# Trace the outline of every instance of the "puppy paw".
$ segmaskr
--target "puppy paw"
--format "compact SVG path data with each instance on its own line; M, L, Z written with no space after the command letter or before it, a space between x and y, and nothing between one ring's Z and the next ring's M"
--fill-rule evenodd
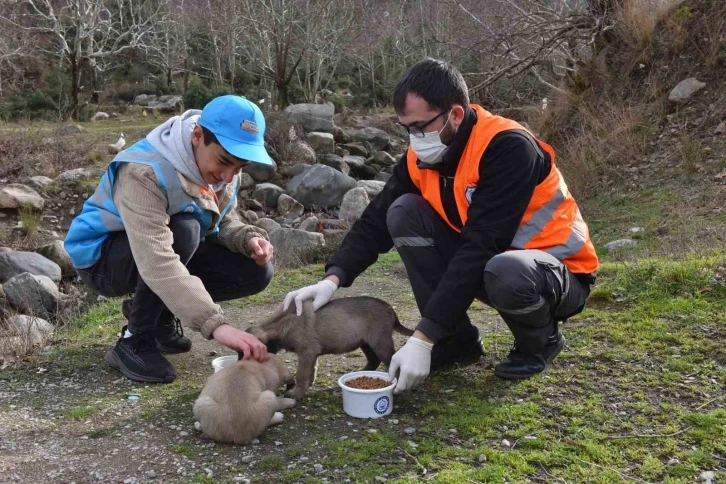
M283 414L280 412L275 412L273 416L270 421L270 425L275 425L279 424L283 422L284 418Z
M299 387L296 387L291 390L286 392L284 396L289 399L299 400L303 397L305 392Z

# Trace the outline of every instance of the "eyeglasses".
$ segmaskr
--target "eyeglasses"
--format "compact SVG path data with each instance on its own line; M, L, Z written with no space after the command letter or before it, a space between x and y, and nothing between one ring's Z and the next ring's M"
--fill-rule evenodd
M423 138L425 135L424 129L427 127L443 115L451 111L449 110L441 112L433 118L426 122L422 124L413 126L408 126L403 124L399 122L396 123L397 128L405 135L412 135L418 138Z

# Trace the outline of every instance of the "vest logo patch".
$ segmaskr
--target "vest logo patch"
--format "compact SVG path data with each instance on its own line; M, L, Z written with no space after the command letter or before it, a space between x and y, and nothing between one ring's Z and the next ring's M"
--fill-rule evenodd
M183 211L185 213L194 213L195 211L195 210L194 206L190 205L191 206L187 206Z
M253 121L248 120L244 120L241 124L241 129L249 132L253 134L258 134L259 130L256 123Z
M465 187L465 196L468 203L469 204L471 204L472 198L472 196L476 188L475 184L470 186Z

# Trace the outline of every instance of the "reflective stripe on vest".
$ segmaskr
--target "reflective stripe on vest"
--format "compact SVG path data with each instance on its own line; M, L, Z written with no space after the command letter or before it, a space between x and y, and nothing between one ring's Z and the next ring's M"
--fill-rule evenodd
M539 140L531 133L515 121L493 115L477 105L471 105L478 117L460 160L454 179L454 191L456 203L462 222L466 224L471 194L479 182L479 164L486 149L493 138L503 131L515 130L524 131L535 141L538 151L544 150L549 154L551 169L547 177L537 185L510 247L512 249L535 249L547 252L565 263L573 273L591 273L597 271L598 259L589 236L588 228L581 216L579 209L555 163L555 153L551 146ZM456 231L462 231L448 220L441 198L439 171L418 168L416 155L410 147L407 154L407 167L413 183L442 218Z

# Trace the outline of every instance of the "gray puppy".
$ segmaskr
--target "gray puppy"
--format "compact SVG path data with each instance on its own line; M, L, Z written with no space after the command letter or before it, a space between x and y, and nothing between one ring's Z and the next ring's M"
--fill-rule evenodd
M254 360L239 361L209 377L205 386L193 407L193 413L205 434L219 442L247 445L268 427L283 422L283 414L279 411L295 406L295 400L277 397L274 392L282 384L286 384L289 389L295 382L290 375L283 359L275 355L270 355L263 364Z
M259 325L248 328L247 332L251 333L267 346L269 352L274 353L282 349L295 352L298 358L298 365L295 387L286 392L285 396L296 400L302 398L314 381L318 356L326 354L340 354L350 352L360 348L368 360L363 370L370 371L375 370L382 362L388 366L394 353L394 345L392 335L393 330L409 337L414 332L401 325L395 312L389 304L379 299L371 297L351 297L335 299L315 312L310 301L303 302L303 315L297 316L294 303L284 312L281 305L270 318Z

